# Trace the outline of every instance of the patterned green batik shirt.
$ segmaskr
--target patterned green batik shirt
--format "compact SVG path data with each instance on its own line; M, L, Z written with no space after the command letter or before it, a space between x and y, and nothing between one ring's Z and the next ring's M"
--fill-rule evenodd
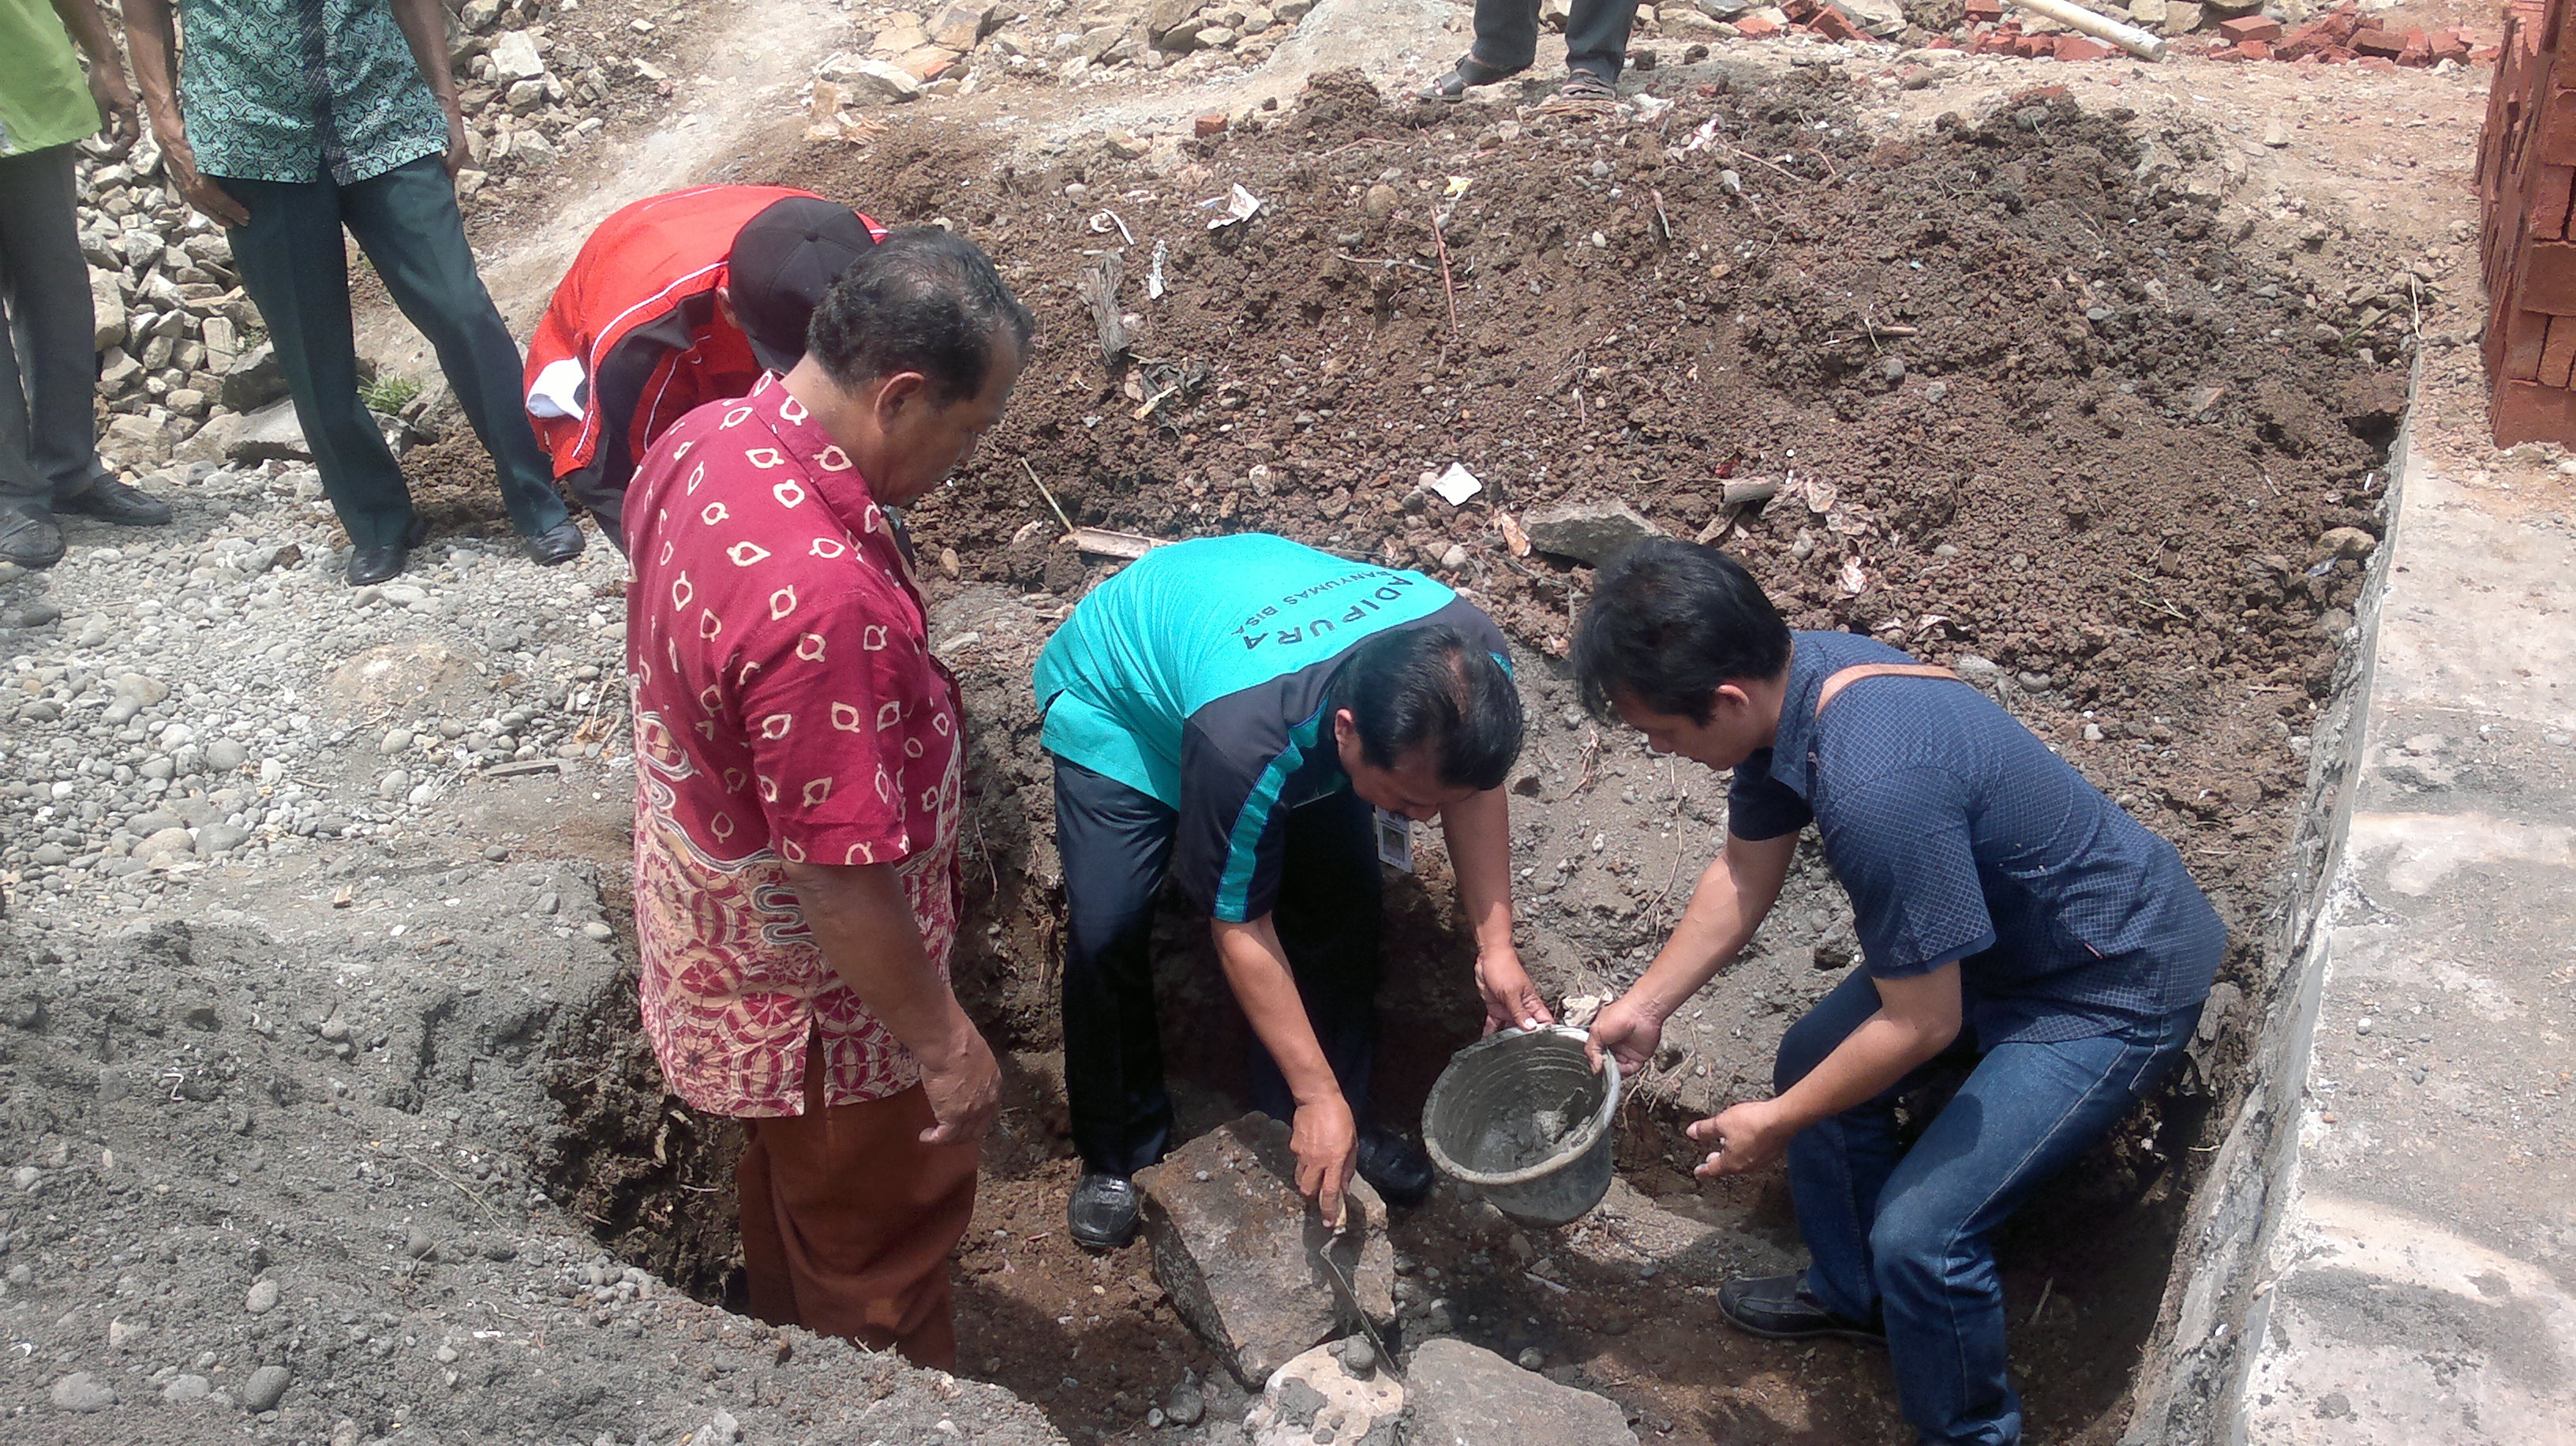
M447 123L386 0L179 0L182 37L181 110L198 168L206 175L289 183L361 181L447 148Z

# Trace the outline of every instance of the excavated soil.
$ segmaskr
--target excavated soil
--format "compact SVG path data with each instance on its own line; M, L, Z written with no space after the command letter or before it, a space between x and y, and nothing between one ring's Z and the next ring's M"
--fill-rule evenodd
M1095 1260L1062 1238L1060 1203L1073 1178L1056 1075L1051 801L1026 675L1051 622L1113 563L1072 551L1037 480L1074 523L1173 538L1259 528L1427 570L1475 595L1513 632L1536 731L1513 790L1525 948L1552 998L1611 994L1650 958L1723 824L1718 786L1581 717L1559 661L1589 570L1512 544L1506 527L1571 502L1625 501L1666 532L1702 536L1731 478L1786 484L1727 540L1801 627L1864 630L1965 669L2183 854L2232 924L2232 954L2190 1069L2011 1227L2002 1243L2018 1373L2038 1440L2108 1441L2154 1315L2204 1122L2234 1105L2245 1058L2241 993L2262 998L2261 932L2284 881L2311 720L2333 690L2361 570L2345 527L2376 535L2382 454L2397 424L2405 316L2343 285L2374 258L2323 235L2295 267L2217 221L2204 141L2036 91L1903 144L1872 141L1829 66L1752 86L1715 81L1648 122L1389 107L1352 75L1320 76L1302 103L1224 135L1130 157L1097 141L1012 160L986 137L920 123L860 151L815 146L746 178L803 184L888 218L946 219L989 247L1041 319L1042 343L1002 428L912 520L975 727L961 993L1013 1062L1014 1108L996 1137L959 1287L968 1369L1039 1403L1073 1439L1160 1440L1140 1418L1188 1372L1223 1379L1154 1287L1142 1249ZM1765 1087L1776 1037L1855 957L1845 905L1810 852L1750 956L1677 1020L1624 1115L1620 1187L1586 1225L1534 1236L1446 1194L1396 1227L1409 1264L1404 1329L1454 1331L1611 1394L1668 1439L1725 1442L1881 1440L1900 1430L1882 1360L1838 1345L1788 1352L1720 1329L1713 1288L1726 1271L1794 1264L1796 1237L1777 1179L1694 1186L1678 1124ZM649 1057L613 1009L554 1088L572 1123L547 1165L618 1253L712 1301L731 1290L730 1136L668 1108ZM1417 877L1392 889L1381 1116L1402 1123L1479 1020L1437 841L1419 838ZM1244 1032L1205 958L1204 930L1175 910L1163 922L1160 971L1186 1130L1235 1112ZM423 454L430 506L488 519L488 473L469 443ZM1106 358L1077 284L1115 252L1125 350ZM1418 479L1459 461L1485 484L1463 508L1425 494ZM1211 229L1234 185L1262 202L1251 219Z

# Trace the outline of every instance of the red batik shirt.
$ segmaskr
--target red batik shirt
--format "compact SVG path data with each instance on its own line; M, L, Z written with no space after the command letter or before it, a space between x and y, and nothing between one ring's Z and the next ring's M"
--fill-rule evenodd
M918 1082L918 1064L821 956L783 869L787 862L896 865L928 958L945 978L956 929L961 746L956 683L928 651L925 607L887 519L860 474L773 374L740 400L707 404L673 425L639 466L626 512L634 571L628 602L628 651L636 745L635 899L644 1027L672 1089L696 1108L737 1117L801 1114L806 1039L819 1029L828 1106L884 1098Z

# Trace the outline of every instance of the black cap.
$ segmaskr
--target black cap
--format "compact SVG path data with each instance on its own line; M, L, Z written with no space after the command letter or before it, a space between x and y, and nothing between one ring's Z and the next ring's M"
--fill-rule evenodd
M737 234L728 259L730 303L760 364L769 370L785 374L803 357L811 314L855 258L875 244L869 229L851 209L819 198L793 197L776 202L747 221Z

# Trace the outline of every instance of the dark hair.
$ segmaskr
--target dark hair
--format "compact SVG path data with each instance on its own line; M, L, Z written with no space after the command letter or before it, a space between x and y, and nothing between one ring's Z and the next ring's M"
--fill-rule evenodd
M1348 709L1353 715L1363 757L1372 767L1391 768L1419 748L1431 748L1438 778L1446 787L1490 790L1501 786L1519 755L1524 735L1524 712L1508 669L1454 626L1435 624L1382 631L1354 646L1335 670L1327 712Z
M895 229L853 261L815 310L808 331L807 350L836 384L854 391L877 378L917 370L932 382L932 400L942 407L980 393L990 370L996 336L1006 331L1023 355L1034 329L1033 317L1004 283L987 255L971 242L939 227L918 226Z
M1572 643L1572 660L1583 703L1597 718L1614 718L1613 694L1623 695L1657 713L1708 722L1713 694L1726 682L1775 678L1788 666L1791 634L1774 605L1744 567L1716 549L1671 539L1647 539L1630 546L1602 567Z

